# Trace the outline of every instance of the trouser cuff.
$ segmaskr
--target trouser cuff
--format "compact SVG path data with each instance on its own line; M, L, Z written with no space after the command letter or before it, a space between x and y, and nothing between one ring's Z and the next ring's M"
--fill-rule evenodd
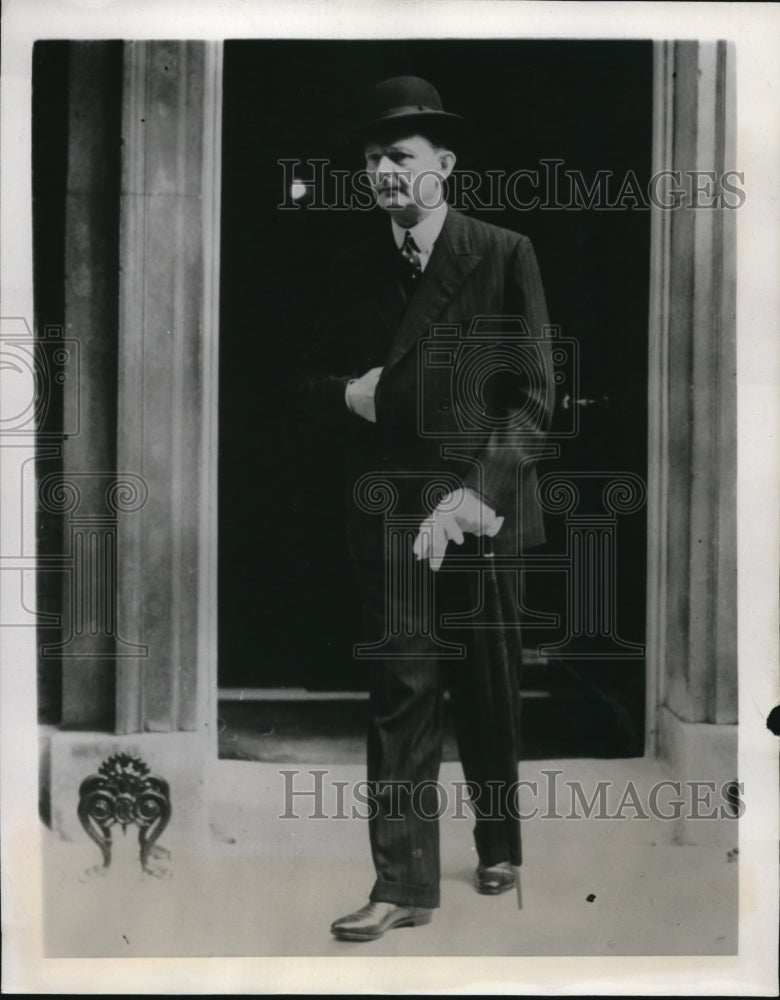
M521 862L519 847L514 851L509 846L505 833L502 829L503 824L499 821L484 821L477 824L474 831L475 844L480 864L489 867L505 861L509 861L518 866Z
M412 906L428 908L438 908L440 904L440 891L438 887L424 886L398 882L389 882L377 879L369 897L370 901L375 902L381 901L406 906Z

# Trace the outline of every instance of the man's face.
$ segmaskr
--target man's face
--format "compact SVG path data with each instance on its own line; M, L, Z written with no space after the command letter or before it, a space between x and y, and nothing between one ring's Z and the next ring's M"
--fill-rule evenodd
M387 142L369 141L364 146L366 169L380 208L393 214L401 225L412 225L443 202L442 182L450 173L454 164L454 154L446 149L433 146L429 140L418 134Z

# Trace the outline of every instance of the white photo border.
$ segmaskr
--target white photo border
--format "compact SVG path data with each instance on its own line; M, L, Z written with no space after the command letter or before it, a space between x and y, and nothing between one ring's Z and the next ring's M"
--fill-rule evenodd
M777 982L778 872L778 747L764 720L780 698L777 645L778 455L780 420L778 381L780 239L777 181L780 171L777 101L780 90L780 65L776 57L780 8L762 3L560 3L423 0L392 2L248 2L244 0L39 0L3 3L0 210L2 261L0 316L33 317L30 144L32 46L36 39L157 38L580 38L733 40L737 55L737 168L744 171L747 199L738 216L738 362L739 771L750 806L740 823L738 956L668 957L446 958L364 959L300 958L45 959L41 952L42 899L36 789L37 757L35 637L27 628L4 629L0 635L1 658L4 989L8 992L162 993L389 992L687 995L775 995ZM34 518L1 470L3 531L33 530Z

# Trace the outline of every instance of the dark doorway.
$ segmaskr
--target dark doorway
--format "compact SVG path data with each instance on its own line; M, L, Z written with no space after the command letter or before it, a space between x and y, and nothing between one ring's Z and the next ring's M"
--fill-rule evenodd
M288 399L285 381L304 331L314 320L322 297L331 253L386 222L373 212L349 212L316 205L290 209L289 171L280 161L299 160L300 180L312 179L311 159L329 157L332 170L357 167L335 150L330 137L349 114L349 95L386 76L410 73L434 81L446 107L462 114L476 125L475 137L457 165L477 171L540 171L538 204L525 209L504 199L500 209L470 208L480 218L528 234L536 248L552 321L579 346L579 383L558 412L563 425L577 406L579 429L543 471L627 473L646 479L647 332L650 214L643 201L651 168L652 44L646 41L442 41L235 41L225 45L220 382L219 585L219 682L221 687L300 688L319 691L364 690L363 668L353 664L350 651L359 627L357 593L345 547L338 445L307 427ZM617 632L635 651L625 659L591 657L587 645L570 644L560 655L531 656L525 683L548 696L526 712L529 753L534 753L534 725L539 729L539 754L642 753L644 668L641 652L645 628L646 529L643 509L619 520L616 550ZM528 606L559 616L559 625L529 623L523 641L532 652L566 637L566 576L559 571L527 574ZM587 208L571 204L571 172L589 188L607 171L609 187ZM547 553L560 553L566 545L566 518L549 516ZM516 188L517 199L531 202L531 182ZM552 726L558 739L552 748L546 736Z

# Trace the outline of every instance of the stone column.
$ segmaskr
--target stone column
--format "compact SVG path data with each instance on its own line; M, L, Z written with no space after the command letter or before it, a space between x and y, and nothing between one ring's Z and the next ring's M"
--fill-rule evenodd
M736 454L735 207L739 198L722 187L723 172L734 169L734 48L728 43L668 42L656 44L655 67L654 175L671 170L657 191L673 208L653 208L652 230L650 369L648 659L649 751L657 751L684 770L701 765L701 774L736 778L737 665L736 660Z
M91 428L76 466L88 476L77 514L96 519L79 527L81 562L110 574L95 610L101 622L117 622L112 635L105 639L89 628L78 640L106 655L102 675L92 694L72 684L74 712L79 711L80 732L54 734L51 745L52 821L61 834L96 853L76 815L81 784L114 754L137 754L170 792L172 814L162 842L176 854L177 846L207 836L207 775L216 758L216 537L218 268L221 134L221 45L201 42L127 42L119 46L121 115L110 121L91 121L81 137L97 149L108 128L121 126L121 187L114 192L114 244L100 244L100 223L82 201L68 217L68 239L75 245L70 264L80 283L83 335L96 354L83 365L81 383ZM96 280L104 273L114 279L113 326L104 331L105 317L89 311ZM86 732L90 721L81 706L92 702L100 706L101 732ZM83 198L95 200L99 181L82 175ZM83 114L88 100L73 103L70 115Z
M215 596L208 578L214 572L216 448L214 443L217 329L218 168L220 152L216 52L202 43L126 43L124 80L119 373L118 468L138 473L149 486L149 501L137 517L124 519L119 533L122 558L118 582L119 603L150 650L147 658L120 663L117 674L117 732L195 731L216 721L205 718L215 669Z

